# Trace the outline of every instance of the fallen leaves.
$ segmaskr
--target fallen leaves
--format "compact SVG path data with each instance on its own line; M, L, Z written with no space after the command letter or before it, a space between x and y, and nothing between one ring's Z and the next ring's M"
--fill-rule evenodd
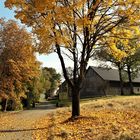
M115 99L115 102L111 100L105 100L99 104L100 108L96 107L98 104L98 100L95 104L95 102L83 105L82 106L81 112L82 116L81 116L75 120L71 120L69 119L71 114L70 113L65 107L65 109L61 109L54 114L49 114L51 115L47 116L36 122L39 127L41 123L43 128L44 125L47 129L43 131L35 131L33 132L34 136L33 139L40 140L47 138L48 139L53 140L51 139L58 140L109 140L116 140L129 139L138 140L140 137L140 109L136 108L135 107L134 105L138 103L140 104L140 101L136 102L135 103L133 98L129 97L129 102L131 103L131 107L130 108L130 104L127 104L128 100L124 99ZM114 105L118 104L118 108Z
M102 99L95 101L90 101L81 105L81 116L74 120L70 119L71 113L70 108L61 108L49 113L46 112L46 110L42 111L36 110L34 113L31 109L30 111L7 113L0 113L0 122L1 130L9 130L12 132L4 133L0 132L0 139L2 138L8 140L14 139L35 140L127 140L140 140L140 97L127 97L123 98L119 98L109 99L104 100ZM13 131L15 130L21 130L19 131Z

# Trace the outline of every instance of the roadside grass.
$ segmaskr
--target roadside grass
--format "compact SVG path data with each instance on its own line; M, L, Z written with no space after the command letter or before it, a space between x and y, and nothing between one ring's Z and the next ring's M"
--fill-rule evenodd
M55 112L43 117L35 123L35 128L46 128L42 130L33 131L33 139L40 140L44 139L53 140L140 140L140 96L117 96L115 97L98 99L94 100L90 99L84 100L81 103L81 116L74 120L70 119L71 115L71 108L69 107L60 108Z
M49 100L48 102L52 104L57 104L58 103L58 99L53 99L55 100Z
M94 97L89 97L80 99L81 104L82 103L86 102L95 101L101 99L107 99L121 97L119 96L112 96L108 95L108 96Z
M131 97L136 96L140 96L139 94L135 95L130 95L118 96L120 95L113 96L111 95L99 97L89 97L80 99L80 102L81 104L93 101L102 100L113 99L120 98ZM56 99L54 100L50 100L49 102L56 105L58 107L70 107L71 105L71 101L67 99L59 100L60 99Z
M57 105L55 106L57 107L69 107L71 105L71 101L67 100L60 100L56 99L54 100L50 100L49 103Z

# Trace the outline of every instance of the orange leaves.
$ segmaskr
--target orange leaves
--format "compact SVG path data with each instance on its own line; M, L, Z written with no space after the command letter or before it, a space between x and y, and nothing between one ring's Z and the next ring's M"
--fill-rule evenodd
M93 3L91 7L92 7L90 11L89 12L95 11L95 10L99 5L101 1L102 0L97 0L94 2Z
M1 63L1 67L0 86L0 90L9 98L16 99L17 97L18 101L21 96L25 96L25 84L28 80L28 82L34 78L39 76L39 63L37 62L35 57L34 54L35 53L33 47L32 43L31 36L24 28L20 28L14 21L6 21L8 22L3 21L3 24L0 25L3 27L0 31L1 44L3 48L2 47L3 50L0 56ZM3 95L2 93L2 97L4 97Z
M28 22L27 21L27 15L23 12L18 12L16 16L14 16L18 19L19 19L24 23Z
M8 132L4 133L0 133L0 138L7 138L10 134L10 138L17 139L25 138L25 139L44 140L48 139L61 140L104 140L102 139L108 140L117 139L115 140L124 139L139 139L140 135L140 121L139 123L140 117L140 96L133 96L129 97L116 97L108 99L101 99L88 101L82 104L81 110L83 115L74 120L68 119L70 116L70 112L69 108L63 108L52 111L50 113L46 110L33 110L20 112L6 113L0 113L0 122L1 130L9 130L13 133ZM20 130L15 132L14 130ZM137 106L138 108L134 107Z
M116 139L120 139L123 137L127 137L132 139L139 138L139 134L140 130L139 125L140 125L139 121L140 117L140 108L135 108L134 106L140 103L139 98L140 97L122 97L120 98L108 99L104 100L100 99L96 101L95 100L86 102L88 103L82 104L81 112L82 110L82 116L74 120L70 119L67 119L70 117L70 113L68 109L66 108L60 109L56 112L51 115L48 115L43 117L39 120L36 123L36 127L43 127L47 129L32 132L33 133L33 138L36 139L42 139L47 138L47 139L51 138L61 140L65 139L70 140L76 139L77 140L89 140Z
M43 13L47 11L47 10L50 11L48 10L53 10L54 9L55 1L56 0L34 0L35 7L37 12ZM43 4L42 5L42 3L43 3Z
M8 0L5 2L5 6L9 8L12 8L13 5L11 5L15 3L13 2L16 0Z
M111 43L109 44L110 46L108 48L107 52L112 55L115 60L120 62L125 58L127 57L127 53L124 51L116 47L118 46L116 44L118 43Z

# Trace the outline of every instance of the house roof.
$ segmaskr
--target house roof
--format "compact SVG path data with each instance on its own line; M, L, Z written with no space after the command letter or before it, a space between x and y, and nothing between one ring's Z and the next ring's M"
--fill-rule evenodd
M90 68L91 68L99 75L105 80L114 81L120 81L119 74L118 70L116 69L109 69L105 68L97 67L90 66ZM136 82L140 82L140 74L137 76L138 77L131 81Z

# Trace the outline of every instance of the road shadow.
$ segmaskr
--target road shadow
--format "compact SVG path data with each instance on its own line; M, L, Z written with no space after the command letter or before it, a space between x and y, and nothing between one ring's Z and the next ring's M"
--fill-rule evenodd
M15 129L9 130L11 129L4 130L0 130L0 133L10 133L14 132L12 133L17 132L31 131L41 130L48 129L48 127L43 127L45 128L38 128L24 129Z
M77 116L79 117L76 117L72 118L74 117L69 118L66 120L60 123L61 124L66 124L70 122L73 122L74 123L78 120L89 121L89 120L93 121L98 120L98 117L94 116L96 117L84 116Z

